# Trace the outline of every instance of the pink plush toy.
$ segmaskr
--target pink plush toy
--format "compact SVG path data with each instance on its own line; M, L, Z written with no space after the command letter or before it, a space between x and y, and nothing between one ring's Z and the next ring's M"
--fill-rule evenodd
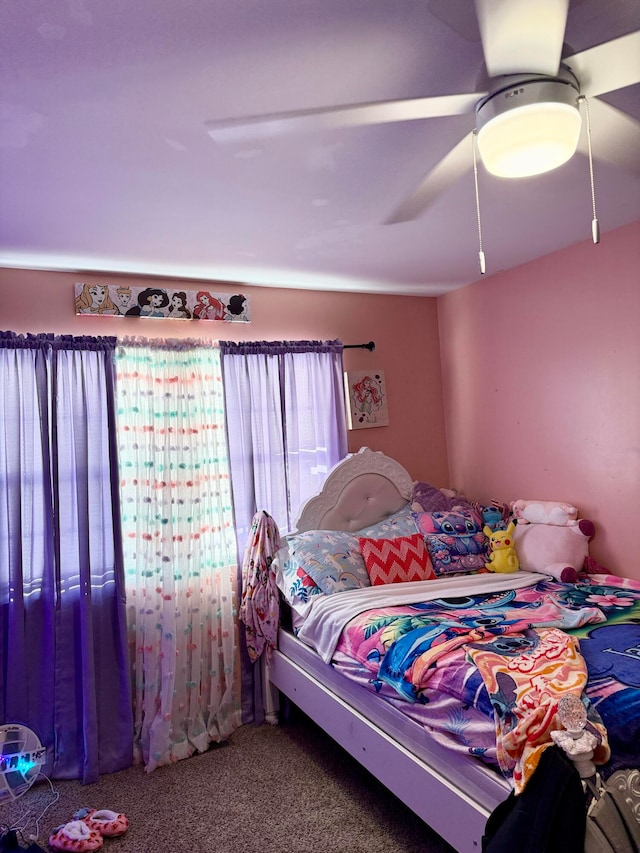
M572 583L576 581L578 574L583 568L588 552L589 543L595 534L595 528L591 520L581 519L565 527L552 524L531 523L527 524L518 523L514 532L514 543L521 569L550 574L555 578L564 582Z
M576 507L567 503L554 501L516 500L511 503L512 516L521 524L531 523L564 526L570 525L574 526L578 524Z

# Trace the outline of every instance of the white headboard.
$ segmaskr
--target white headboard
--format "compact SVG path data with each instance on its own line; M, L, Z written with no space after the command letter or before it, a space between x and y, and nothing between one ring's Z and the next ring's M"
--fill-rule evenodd
M354 531L377 523L405 506L411 496L414 482L404 467L383 453L364 447L356 453L349 455L331 470L319 494L309 499L300 510L295 532L302 532L316 529Z

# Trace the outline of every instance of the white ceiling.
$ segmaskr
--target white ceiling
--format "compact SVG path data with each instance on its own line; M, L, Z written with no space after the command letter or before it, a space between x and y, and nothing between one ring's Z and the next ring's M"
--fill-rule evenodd
M4 0L0 7L0 265L202 278L266 285L437 295L478 278L476 221L471 150L468 173L415 222L382 225L429 169L473 127L473 115L284 136L254 143L216 144L206 132L206 120L349 103L472 92L483 89L483 57L472 0ZM488 273L508 268L590 237L591 207L588 161L578 153L568 164L546 175L513 182L479 173L483 234ZM564 37L574 53L640 28L639 0L573 0ZM604 240L607 231L640 218L640 150L634 174L595 160L596 202ZM640 120L640 84L602 98ZM595 121L592 130L594 154L608 146Z

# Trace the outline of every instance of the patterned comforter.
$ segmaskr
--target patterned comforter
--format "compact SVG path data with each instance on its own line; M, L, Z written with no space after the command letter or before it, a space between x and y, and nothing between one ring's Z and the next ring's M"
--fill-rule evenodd
M620 767L640 767L640 582L611 576L585 576L578 584L565 584L523 571L510 575L484 575L396 585L339 593L316 603L298 636L317 649L324 659L354 660L366 674L369 688L413 706L431 702L437 691L494 718L498 764L517 792L523 789L543 750L551 743L550 731L561 727L557 720L557 701L566 690L582 696L588 711L588 726L598 739L595 760L603 766L604 776ZM477 751L470 742L469 752Z

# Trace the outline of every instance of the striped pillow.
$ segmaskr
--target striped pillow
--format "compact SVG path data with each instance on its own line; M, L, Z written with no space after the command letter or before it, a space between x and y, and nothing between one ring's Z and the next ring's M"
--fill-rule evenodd
M423 537L419 534L391 539L375 539L360 537L358 542L372 586L392 583L428 580L435 577L429 554Z

